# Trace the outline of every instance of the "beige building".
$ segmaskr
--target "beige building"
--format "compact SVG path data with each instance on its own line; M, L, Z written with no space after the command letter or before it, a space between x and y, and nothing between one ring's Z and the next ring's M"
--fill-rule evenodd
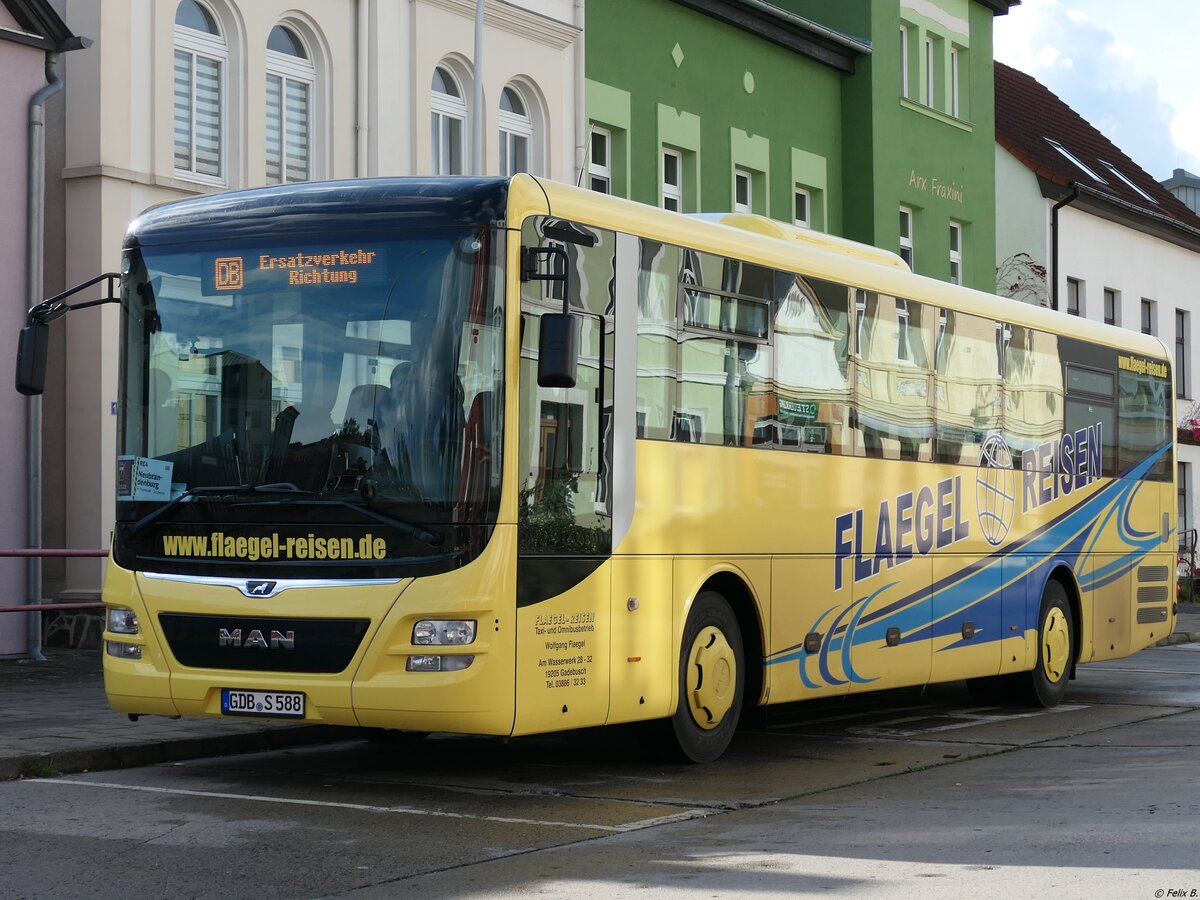
M56 133L62 160L50 163L50 203L61 212L62 272L47 269L47 292L118 268L125 226L147 206L196 194L285 182L385 175L504 174L525 170L559 180L574 180L583 151L583 0L485 0L482 67L474 65L476 0L54 0L75 31L95 37L95 48L67 59L65 116ZM113 517L119 309L108 305L69 316L55 327L44 405L45 545L75 548L107 546ZM46 563L46 595L71 599L98 595L103 571L98 560L75 560L65 565ZM474 159L472 132L477 123L482 131L482 160Z

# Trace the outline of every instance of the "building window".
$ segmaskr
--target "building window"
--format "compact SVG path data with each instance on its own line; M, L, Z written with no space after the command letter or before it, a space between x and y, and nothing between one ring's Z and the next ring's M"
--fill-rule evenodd
M811 210L811 205L812 199L810 191L796 186L794 193L794 214L793 218L794 224L806 228L812 227Z
M195 0L182 0L176 10L174 40L174 166L176 174L220 185L224 178L223 154L224 83L223 76L228 50L212 12Z
M910 208L901 206L899 210L899 233L900 255L911 269L913 267L914 255L913 230L913 214Z
M506 86L501 93L499 117L499 167L501 175L508 176L530 171L530 152L533 136L533 126L523 99L517 90L511 86Z
M612 164L611 160L612 142L612 136L610 131L593 125L591 132L589 164L589 186L591 190L605 194L612 194Z
M1078 279L1067 278L1067 295L1066 312L1070 315L1079 317L1081 314L1081 283Z
M951 221L949 227L950 263L950 282L956 284L962 285L962 241L963 229L961 224Z
M934 39L927 36L924 43L925 53L925 104L932 108L935 100L935 80L936 72Z
M662 152L662 205L664 209L679 212L683 211L683 168L682 157L679 151L664 148Z
M1145 334L1151 335L1155 334L1155 302L1149 299L1142 298L1141 303L1141 332Z
M900 29L901 82L901 94L903 98L911 98L911 89L909 55L910 51L909 38L909 31L907 26L901 24Z
M1176 395L1181 398L1188 396L1187 370L1189 317L1186 311L1177 309L1175 315L1175 363Z
M747 170L738 168L734 172L734 211L748 213L753 212L752 174Z
M268 36L266 59L266 183L271 184L308 181L311 176L312 102L315 69L303 44L292 30L276 25Z
M465 173L464 136L466 127L467 111L463 91L457 80L447 68L440 66L435 68L431 88L432 145L431 150L433 175L460 175Z
M1101 160L1101 165L1108 169L1111 174L1144 199L1149 202L1157 205L1159 202L1135 184L1123 173L1112 164L1108 162Z
M960 94L960 49L953 46L950 53L950 73L951 79L950 114L957 118L961 118Z
M1043 139L1061 155L1089 177L1098 182L1104 184L1108 184L1108 182L1085 164L1076 156L1068 150L1061 144L1047 137Z
M1104 288L1104 320L1106 324L1113 325L1118 325L1118 294L1114 289Z

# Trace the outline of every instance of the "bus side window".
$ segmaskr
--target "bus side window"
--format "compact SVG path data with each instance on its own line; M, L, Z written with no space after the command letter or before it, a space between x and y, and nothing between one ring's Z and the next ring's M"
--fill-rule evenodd
M855 307L859 320L856 327L855 376L855 406L858 437L865 456L928 462L932 456L933 421L931 411L931 363L933 356L933 330L934 308L909 300L857 290Z
M936 350L935 398L937 457L938 462L975 466L979 465L981 448L987 436L1000 431L1003 399L1001 381L1002 350L1009 334L1008 327L991 319L948 310L939 310L938 315Z
M851 386L849 379L849 340L848 287L816 279L807 279L788 273L777 273L774 321L776 445L784 449L849 455L853 453L853 439L849 421Z
M1017 470L1025 467L1023 451L1036 449L1039 445L1059 438L1062 428L1064 389L1057 336L1022 326L1011 326L1011 338L1006 349L1004 429L1005 440L1014 458L1013 465ZM1032 453L1027 459L1035 462L1041 457Z
M673 441L678 431L678 385L677 378L679 351L677 340L676 289L679 266L679 248L644 238L639 240L637 351L637 379L638 437Z

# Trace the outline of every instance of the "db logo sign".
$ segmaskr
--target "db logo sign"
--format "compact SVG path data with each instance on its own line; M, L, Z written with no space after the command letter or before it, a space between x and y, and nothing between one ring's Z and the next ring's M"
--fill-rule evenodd
M239 290L243 288L243 276L244 266L242 257L229 257L225 258L216 258L215 263L215 286L217 290Z

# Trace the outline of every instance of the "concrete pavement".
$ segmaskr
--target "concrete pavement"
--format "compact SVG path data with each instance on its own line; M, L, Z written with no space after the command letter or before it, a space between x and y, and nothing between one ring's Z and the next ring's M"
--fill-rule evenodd
M301 725L254 720L196 718L175 720L146 716L135 722L109 708L104 694L100 651L47 649L48 662L36 663L26 660L0 660L0 780L137 766L187 759L267 750L351 738L358 733L353 729L322 725ZM1200 642L1200 603L1180 604L1175 631L1159 644Z

